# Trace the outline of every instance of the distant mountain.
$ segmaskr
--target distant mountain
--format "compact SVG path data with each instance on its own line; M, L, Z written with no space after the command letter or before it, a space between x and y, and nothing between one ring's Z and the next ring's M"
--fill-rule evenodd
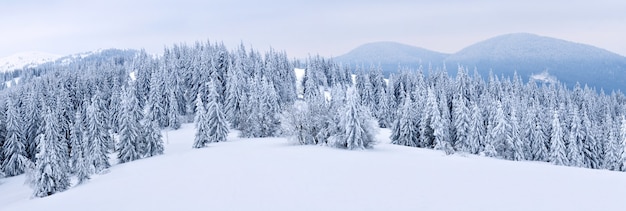
M344 55L337 57L336 61L353 64L362 64L366 66L380 63L385 72L398 72L398 65L410 67L414 69L421 64L425 66L429 64L440 67L445 63L450 74L455 75L457 65L467 66L472 72L475 67L481 75L487 76L490 70L496 75L512 76L515 71L526 81L532 78L536 80L550 82L556 80L566 83L570 88L577 82L608 91L620 89L626 92L626 57L593 46L547 37L524 33L517 33L498 36L469 46L456 53L449 55L407 45L389 42L372 43L361 46Z
M25 67L32 67L41 64L53 61L63 56L59 55L42 52L24 52L5 57L0 59L0 72L4 72L11 71L17 69L21 69Z
M626 91L626 57L593 46L571 42L563 40L526 33L517 33L498 36L472 45L446 58L445 62L448 66L460 64L471 68L477 68L484 76L490 69L494 74L509 76L515 71L526 80L530 78L539 79L554 78L571 86L578 82L607 90L621 89Z
M100 49L98 50L92 51L73 54L59 58L55 63L63 65L67 65L73 62L78 61L98 61L109 60L113 59L114 60L118 60L121 62L134 58L139 52L138 50L130 49Z
M353 67L357 65L363 67L368 68L372 65L376 65L380 64L385 72L396 71L399 66L409 67L410 68L415 69L422 65L427 66L430 64L437 66L441 65L448 54L433 51L422 48L412 46L394 42L376 42L362 45L343 55L333 59L337 62L341 62L353 66Z

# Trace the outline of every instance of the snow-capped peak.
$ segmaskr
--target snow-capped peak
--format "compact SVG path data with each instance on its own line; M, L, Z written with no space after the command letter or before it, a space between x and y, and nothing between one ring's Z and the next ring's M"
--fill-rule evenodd
M19 53L9 56L0 59L0 71L3 72L10 71L26 67L31 67L48 62L54 61L62 56L60 55L43 52L38 52L25 52Z

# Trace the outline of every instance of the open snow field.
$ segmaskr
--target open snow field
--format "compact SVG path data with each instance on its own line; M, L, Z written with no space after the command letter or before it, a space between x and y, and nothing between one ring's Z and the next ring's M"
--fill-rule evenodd
M32 190L24 184L24 176L0 179L0 211L52 210L409 210L518 210L522 211L557 210L626 210L626 173L555 166L545 163L517 162L462 155L445 156L443 152L398 146L389 144L389 130L381 129L378 137L381 142L373 150L361 151L349 151L318 146L303 146L291 145L285 138L239 139L236 132L231 132L228 142L212 144L207 148L191 149L195 132L192 124L185 124L180 130L167 132L166 150L164 155L113 166L108 174L94 175L89 182L45 198L31 198Z

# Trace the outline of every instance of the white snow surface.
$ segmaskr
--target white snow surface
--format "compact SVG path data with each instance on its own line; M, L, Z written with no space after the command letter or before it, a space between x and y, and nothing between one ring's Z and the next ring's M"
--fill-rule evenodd
M298 68L294 68L294 72L296 77L296 89L298 96L299 97L303 97L303 93L304 89L303 85L303 81L306 70L304 69Z
M537 74L532 74L530 77L531 79L542 82L547 83L555 83L557 82L557 78L554 76L549 74L547 70Z
M399 146L389 144L390 130L382 129L377 137L380 143L371 150L359 151L350 151L318 146L302 146L291 144L284 138L264 138L250 139L237 137L237 130L230 133L227 142L210 144L206 149L191 149L195 132L192 124L185 124L180 130L167 132L166 150L164 155L112 166L108 174L94 176L89 182L45 198L31 198L32 190L24 185L24 175L0 180L0 211L53 210L274 210L482 210L524 210L586 210L621 211L626 210L626 205L623 201L626 194L626 173L556 166L545 163L507 161L468 155L458 155L445 156L444 152Z
M51 54L52 53L39 52L33 51L35 52L27 52L19 53L6 57L0 58L0 72L5 72L26 67L32 67L48 62L54 61L62 57L61 55Z

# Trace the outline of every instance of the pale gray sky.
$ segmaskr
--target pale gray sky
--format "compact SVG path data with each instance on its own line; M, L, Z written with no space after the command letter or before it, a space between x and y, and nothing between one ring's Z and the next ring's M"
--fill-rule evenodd
M196 41L222 41L230 48L234 48L242 41L245 45L264 50L271 46L278 50L284 50L292 57L303 57L310 53L325 56L338 56L364 43L378 41L395 41L447 53L453 53L469 45L498 35L519 32L533 33L597 46L626 56L626 1L620 0L571 1L561 0L545 1L541 0L511 1L490 0L476 1L450 0L434 1L405 1L351 0L338 2L326 0L316 1L284 0L263 1L247 0L219 0L205 1L183 0L162 1L154 0L98 0L94 1L74 0L1 0L0 5L0 57L26 51L43 51L62 55L107 48L143 48L152 53L160 53L165 46L184 42L190 44Z

